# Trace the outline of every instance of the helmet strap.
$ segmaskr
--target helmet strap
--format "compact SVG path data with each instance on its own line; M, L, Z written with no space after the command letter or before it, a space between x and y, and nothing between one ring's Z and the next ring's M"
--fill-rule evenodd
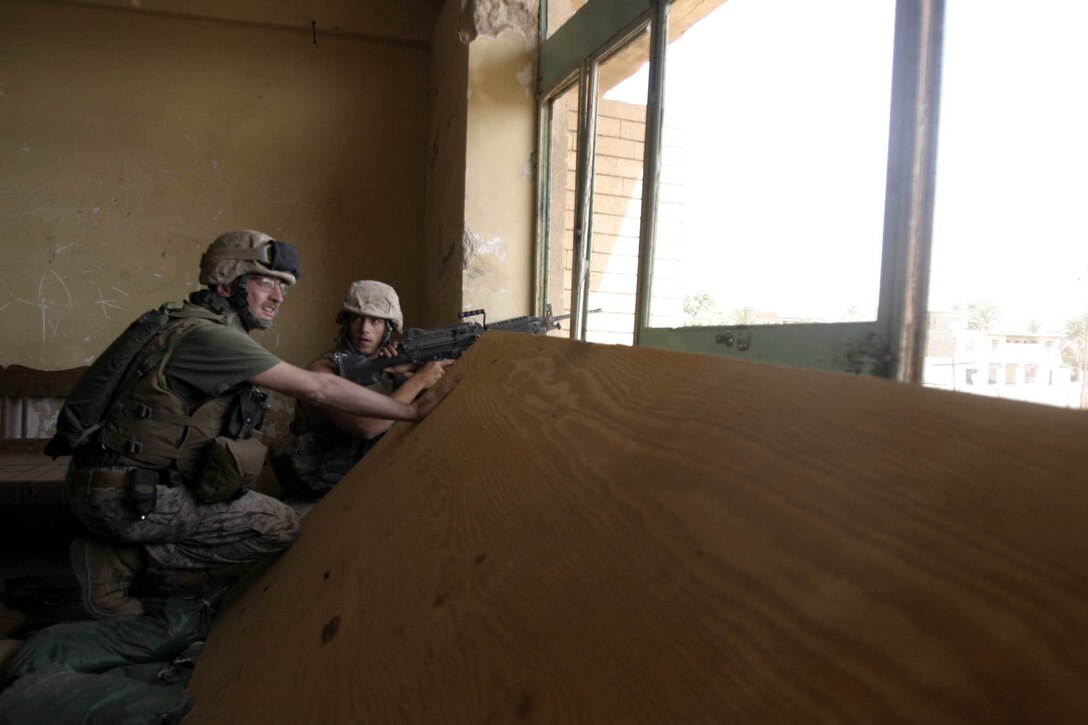
M334 340L337 351L349 354L360 354L358 350L354 345L349 334L349 325L350 319L341 324L339 333Z
M209 288L196 291L190 294L189 299L192 303L203 307L217 314L225 317L235 315L234 311L229 302L214 289Z
M254 329L269 329L272 325L272 320L257 318L249 308L247 285L249 275L242 275L236 279L236 289L229 299L231 305L240 318L246 330L250 331Z

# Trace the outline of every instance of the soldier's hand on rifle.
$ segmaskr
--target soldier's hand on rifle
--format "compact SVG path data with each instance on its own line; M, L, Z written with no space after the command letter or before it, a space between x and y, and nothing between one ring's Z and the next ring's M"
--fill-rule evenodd
M427 389L433 386L444 376L446 369L455 363L455 360L440 360L426 363L420 366L410 366L419 368L416 371L406 372L404 374L421 384L423 389Z
M462 375L458 373L448 376L444 376L442 380L436 385L430 388L416 401L412 404L415 408L418 416L417 420L420 420L428 415L457 385L461 381Z

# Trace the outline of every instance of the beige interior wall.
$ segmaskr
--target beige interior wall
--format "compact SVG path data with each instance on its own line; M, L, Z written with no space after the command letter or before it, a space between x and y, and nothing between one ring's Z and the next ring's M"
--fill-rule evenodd
M329 33L370 36L374 39L395 39L426 43L442 0L396 0L395 4L387 0L50 0L67 4L95 5L139 12L219 19L264 25L300 28L308 30L314 27L322 35Z
M427 327L452 324L462 307L462 279L464 258L462 244L465 216L464 197L467 118L468 46L460 38L461 0L447 0L434 28L431 43L431 86L429 92L430 106L427 139L427 157L425 235L425 251L421 257L423 313L419 319L410 321L410 325Z
M432 37L431 112L428 139L428 169L424 269L427 324L451 324L461 310L485 308L491 321L532 312L536 99L538 0L447 0Z
M5 261L0 273L1 363L52 369L88 364L134 318L149 308L197 289L199 255L219 232L254 227L296 244L303 255L303 279L291 292L274 329L257 337L284 360L304 364L328 347L335 330L331 319L350 280L362 277L380 278L399 288L408 320L419 314L419 257L422 253L425 152L429 50L424 44L346 35L320 35L316 46L310 31L28 0L0 3L0 243Z
M468 124L465 172L464 293L463 305L467 309L486 308L490 321L529 313L532 308L532 262L535 174L536 119L535 84L537 70L535 37L510 28L492 37L479 36L469 45L468 102Z

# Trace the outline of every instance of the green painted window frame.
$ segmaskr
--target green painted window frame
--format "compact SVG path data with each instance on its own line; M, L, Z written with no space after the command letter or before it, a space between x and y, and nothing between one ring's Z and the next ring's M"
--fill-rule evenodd
M662 104L670 0L590 0L550 37L542 41L539 66L540 158L546 158L549 128L548 103L575 82L580 83L579 138L576 176L574 293L572 297L572 337L585 339L586 297L583 281L588 278L588 249L593 149L594 106L588 99L596 98L597 65L635 33L650 27L651 49L636 306L635 344L878 376L920 384L926 332L929 265L933 215L944 0L896 0L892 90L879 302L876 322L664 329L648 327L663 111ZM547 164L538 164L537 301L542 308L545 285L542 256L547 246L545 215L548 201Z

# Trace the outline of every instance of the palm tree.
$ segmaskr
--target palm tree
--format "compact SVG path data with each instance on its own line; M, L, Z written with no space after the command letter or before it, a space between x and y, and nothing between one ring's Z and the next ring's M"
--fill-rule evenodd
M733 324L740 325L749 325L757 323L758 313L752 306L743 306L733 311L732 316Z
M1069 359L1065 353L1071 349L1074 359L1074 367L1081 385L1080 408L1088 408L1088 312L1066 321L1064 332L1067 345L1063 347L1063 358Z
M684 326L711 326L727 324L726 316L713 298L708 292L703 291L685 296L684 305Z
M1067 320L1064 326L1064 336L1063 341L1070 343L1065 349L1072 349L1078 369L1082 361L1083 353L1088 347L1088 312L1080 316Z
M977 330L986 333L990 332L1000 316L1000 308L988 299L980 299L972 302L967 305L967 321L969 329Z

